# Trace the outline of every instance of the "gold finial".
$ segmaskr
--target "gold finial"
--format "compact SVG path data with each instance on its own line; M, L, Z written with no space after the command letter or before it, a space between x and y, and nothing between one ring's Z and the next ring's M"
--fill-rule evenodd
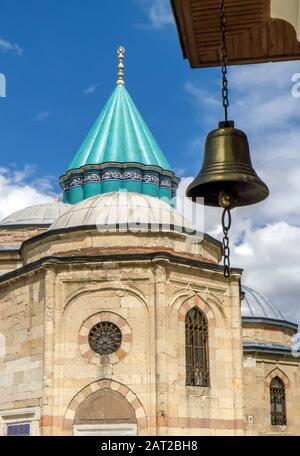
M119 47L118 50L118 57L119 61L118 70L118 79L117 84L125 85L124 78L124 58L125 50L123 47Z

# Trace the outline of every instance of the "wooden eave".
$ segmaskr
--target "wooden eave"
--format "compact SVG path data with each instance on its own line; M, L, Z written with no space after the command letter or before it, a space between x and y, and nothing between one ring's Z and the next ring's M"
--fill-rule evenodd
M297 39L296 29L288 21L281 19L275 19L271 17L271 0L226 0L227 45L228 49L228 61L230 65L247 64L293 60L300 59L300 43ZM184 57L188 59L192 68L220 66L220 0L171 0L174 15Z

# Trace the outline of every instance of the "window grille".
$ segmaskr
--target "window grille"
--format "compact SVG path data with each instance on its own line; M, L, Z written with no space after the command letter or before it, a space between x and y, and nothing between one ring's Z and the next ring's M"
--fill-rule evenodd
M206 318L200 310L196 308L192 308L187 314L185 319L186 341L186 384L194 386L209 387L209 373L208 350L208 326Z
M120 348L122 340L122 335L120 329L115 324L111 322L105 321L97 324L92 328L89 334L89 342L90 346L94 351L100 355L109 355L115 352Z
M271 413L271 425L287 425L286 408L285 386L283 382L278 376L272 379L270 386L270 391Z
M29 436L30 434L30 424L28 423L19 423L15 424L8 424L7 427L7 436Z

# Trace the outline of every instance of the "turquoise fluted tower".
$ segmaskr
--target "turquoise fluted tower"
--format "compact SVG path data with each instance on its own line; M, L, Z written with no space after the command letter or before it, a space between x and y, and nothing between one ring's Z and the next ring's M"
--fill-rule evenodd
M95 195L116 191L123 189L148 195L163 198L173 204L175 198L179 180L172 171L170 166L131 98L125 87L123 77L123 69L124 49L119 47L119 78L115 89L68 168L67 172L59 179L64 192L64 202L74 204Z

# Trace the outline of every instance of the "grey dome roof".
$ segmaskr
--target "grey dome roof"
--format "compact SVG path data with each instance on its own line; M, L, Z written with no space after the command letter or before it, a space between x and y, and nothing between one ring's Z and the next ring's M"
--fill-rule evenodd
M258 292L248 287L243 285L242 290L245 294L244 298L241 303L241 309L242 317L253 318L262 318L276 320L280 320L285 321L286 319L282 312L277 309L269 300Z
M20 225L27 225L31 226L40 225L51 225L55 220L66 212L72 206L58 201L53 201L53 202L31 206L17 211L0 221L0 226L5 227Z
M168 204L157 198L133 192L119 191L93 196L73 206L50 226L49 230L58 230L83 226L97 226L100 231L104 227L108 228L117 226L134 228L145 231L149 230L149 226L159 227L159 231L174 231L187 232L191 234L195 234L195 227L188 221L177 211Z
M242 292L244 292L244 298L241 302L241 313L243 324L269 324L273 326L277 326L283 328L287 328L292 330L295 332L299 329L297 324L286 319L285 315L272 304L271 304L269 300L258 292L246 286L242 285Z

